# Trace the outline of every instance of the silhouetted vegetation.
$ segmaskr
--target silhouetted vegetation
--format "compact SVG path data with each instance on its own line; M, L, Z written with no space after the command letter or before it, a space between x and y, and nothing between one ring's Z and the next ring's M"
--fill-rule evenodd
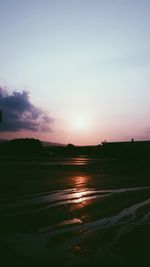
M106 141L99 145L95 146L76 146L72 144L68 144L67 146L55 145L43 145L41 141L37 139L31 139L28 138L24 139L16 139L9 141L4 141L0 143L0 158L24 158L45 159L49 159L53 157L89 157L108 158L125 159L129 160L140 159L150 159L150 141L138 141L136 142L132 140L129 142L106 142Z
M115 158L124 159L150 159L150 141L134 141L132 138L131 142L109 142L111 143L104 142L103 145L103 155Z
M84 156L91 157L107 158L126 159L132 160L135 159L150 159L150 141L139 141L135 142L132 138L131 142L103 142L103 143L96 146L74 146L73 144L69 144L66 146L54 146L46 148L45 149L49 155L54 156L81 156L86 157Z
M41 156L42 150L42 146L41 142L37 139L31 139L27 138L25 139L16 139L9 141L2 142L0 145L0 157L3 158L20 158L37 157Z

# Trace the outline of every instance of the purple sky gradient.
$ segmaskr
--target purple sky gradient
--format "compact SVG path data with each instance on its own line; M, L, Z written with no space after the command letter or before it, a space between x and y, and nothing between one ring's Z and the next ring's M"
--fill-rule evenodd
M111 140L150 139L150 107L149 103L150 93L150 0L144 0L54 0L29 0L25 1L15 0L0 0L0 34L1 38L0 45L0 86L12 96L13 91L20 93L26 91L30 92L29 96L30 102L34 107L43 111L49 117L53 119L49 121L49 127L43 131L39 129L35 131L27 127L18 131L2 131L2 123L0 127L0 138L34 137L55 142L82 144L97 144L104 140ZM81 130L74 127L75 121L80 117L87 123Z

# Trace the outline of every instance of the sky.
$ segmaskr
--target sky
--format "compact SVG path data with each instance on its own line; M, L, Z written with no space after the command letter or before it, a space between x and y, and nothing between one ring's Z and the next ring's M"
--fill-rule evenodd
M78 145L93 145L98 144L105 140L110 141L124 141L133 139L138 140L150 140L150 107L149 103L150 93L150 0L41 0L0 0L0 108L3 112L3 121L0 125L0 138L36 137L44 140L66 144L71 143Z

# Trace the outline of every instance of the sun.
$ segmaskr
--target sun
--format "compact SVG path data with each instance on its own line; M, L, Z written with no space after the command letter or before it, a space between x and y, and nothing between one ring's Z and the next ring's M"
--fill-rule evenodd
M87 118L80 116L76 117L72 120L72 125L74 129L79 130L84 130L88 128L88 122Z

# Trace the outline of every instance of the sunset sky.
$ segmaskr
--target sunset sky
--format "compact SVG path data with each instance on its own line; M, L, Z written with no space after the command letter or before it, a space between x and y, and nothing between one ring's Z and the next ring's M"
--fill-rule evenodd
M150 16L150 0L0 0L0 108L3 112L3 121L0 125L0 138L33 137L53 142L65 143L72 143L78 145L97 144L104 140L113 141L136 139L134 140L150 140Z

